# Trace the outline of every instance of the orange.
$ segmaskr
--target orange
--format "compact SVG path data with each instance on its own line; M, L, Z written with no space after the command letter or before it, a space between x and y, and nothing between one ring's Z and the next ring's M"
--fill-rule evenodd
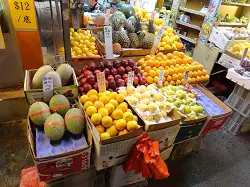
M173 68L174 73L177 74L179 73L179 69L177 68Z
M159 67L160 66L160 62L159 61L155 61L154 63L154 67Z
M167 77L169 75L169 71L168 70L164 70L164 77Z
M175 74L174 73L174 72L172 68L170 68L168 69L169 75Z
M191 77L193 77L193 72L191 70L189 73L189 77L193 78Z
M183 62L184 61L180 58L177 58L176 61L177 64L182 64Z
M185 56L185 54L183 52L179 52L177 56L179 56L182 60Z
M166 65L166 61L160 61L160 65L163 67L167 66Z
M173 43L172 39L169 38L166 43L170 45L171 47Z
M173 63L171 62L173 61L169 60L164 61L166 62L166 66L169 66Z
M182 84L181 80L176 80L176 85L178 85Z
M112 113L112 115L111 115L113 119L116 119L117 120L122 118L123 116L123 111L120 109L115 109Z
M157 67L153 67L152 70L156 71L158 68Z
M192 83L192 78L188 77L188 83Z
M180 73L178 73L178 79L180 80L184 78L184 74Z
M171 60L171 65L176 65L176 60L174 59Z
M156 57L163 57L165 55L161 52L160 52L156 54Z
M205 81L205 76L202 76L200 77L201 81Z
M147 66L143 69L147 72L152 69L151 68L150 66L149 66Z
M183 48L183 44L178 42L179 43L176 43L177 50L178 49L182 49Z
M186 58L183 59L183 64L187 64L188 63L188 59Z
M108 103L109 101L109 100L108 96L104 95L100 97L99 100L99 101L103 102L104 105Z
M123 102L125 98L124 95L120 94L117 94L116 99L116 100L119 104Z
M192 81L190 82L195 83L196 82L196 78L192 78Z
M87 93L88 98L89 97L92 95L98 95L98 92L96 90L92 89Z
M197 68L199 70L201 70L205 67L201 64L199 64Z
M171 65L170 68L172 68L172 69L176 67L173 65Z
M185 68L181 66L179 68L179 72L182 73L184 73L185 72Z
M193 61L193 59L192 58L187 56L187 61L190 65Z
M156 76L160 76L159 75L161 71L162 70L157 69L156 72Z
M167 56L168 59L172 59L173 58L173 54L172 53L168 53Z
M198 70L197 73L198 76L202 76L202 71L200 70Z
M175 82L173 81L170 82L171 85L175 85Z
M178 75L177 74L173 74L172 77L173 82L174 81L178 79Z
M153 67L154 65L154 64L153 60L148 60L147 62L147 66Z
M174 51L173 54L174 56L178 56L179 52L178 51Z
M168 59L166 55L164 55L163 58L164 62L165 61Z
M148 75L147 71L146 73L145 71L142 75L145 77L149 76Z
M158 84L159 78L160 77L156 76L154 78L154 83Z
M161 66L157 69L160 70L161 70L161 71L165 69L163 68L165 67Z
M196 80L197 83L201 81L200 77L198 76L197 75Z
M152 84L153 82L153 78L151 76L147 76L146 79L146 80L148 84Z
M197 77L198 75L196 71L194 71L193 74L192 78L193 77Z
M181 82L181 84L184 84L184 79L182 79Z
M142 65L144 62L144 58L140 59L137 63L139 64L137 65Z
M112 118L109 116L104 116L102 119L102 125L107 128L111 126L112 124Z
M159 56L155 58L157 59L155 60L161 61L162 59L163 58Z
M80 98L81 103L84 104L87 100L88 102L88 96L86 95L82 95Z
M144 70L140 70L140 73L143 74L144 72Z
M170 85L169 84L166 80L163 85L166 86Z
M169 82L172 80L172 76L168 76L167 79L168 83Z
M151 56L150 55L146 55L148 56L145 56L145 60L151 60Z
M156 72L153 70L149 70L148 75L151 77L155 77L156 76Z
M96 95L90 95L88 98L88 100L94 103L96 101L98 101L98 96Z
M204 76L208 73L207 72L204 68L202 71L202 75Z
M101 134L102 133L105 131L104 127L101 125L97 125L99 126L96 126L97 131Z

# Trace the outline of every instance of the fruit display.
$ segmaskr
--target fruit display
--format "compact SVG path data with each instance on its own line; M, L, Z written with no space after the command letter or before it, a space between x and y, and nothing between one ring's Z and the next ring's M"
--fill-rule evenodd
M172 108L169 102L167 101L162 93L158 92L157 88L152 84L152 85L145 86L143 85L136 88L132 86L128 86L127 88L120 88L120 94L124 95L124 97L126 97L127 102L133 107L143 120L146 124L151 124L162 123L170 121L172 121L172 117L167 114L172 110Z
M161 71L164 71L163 85L165 86L170 85L180 85L184 83L184 72L189 71L188 83L195 83L207 81L209 78L209 76L203 66L203 65L196 62L190 57L185 55L183 52L174 51L173 53L169 53L165 55L161 52L160 52L155 55L148 55L141 59L137 62L137 65L140 70L141 74L145 77L148 84L158 84L159 79L159 75Z
M33 88L37 89L41 89L42 87L43 80L41 79L45 76L48 76L53 77L53 86L54 88L61 87L67 85L71 79L72 78L73 70L71 66L67 64L62 64L58 67L57 68L55 72L52 67L49 65L45 65L39 68L34 75L32 80L32 84Z
M142 8L136 7L135 8L135 15L140 18L141 21L144 22L148 22L150 20L151 16L151 14L146 10Z
M94 24L93 20L91 16L92 15L85 15L85 13L83 17L84 25L93 24Z
M97 76L98 73L103 72L105 73L106 80L106 89L110 91L115 91L117 92L119 87L126 86L128 81L128 73L132 71L134 71L134 78L133 83L136 87L138 85L142 85L146 84L146 79L145 77L141 75L140 71L136 65L136 63L131 59L127 59L129 60L123 59L125 60L114 60L113 62L109 61L106 61L98 63L91 62L87 65L83 66L82 69L80 69L76 70L77 79L79 84L78 90L81 95L88 92L92 89L94 89L98 91Z
M183 85L175 86L170 85L160 89L160 93L161 93L166 97L166 101L170 103L171 106L176 108L181 114L184 118L183 120L193 120L206 117L206 115L202 106L198 104L194 93L188 92L186 90Z
M241 58L243 55L245 48L246 48L250 49L250 43L245 41L246 42L235 43L232 45L228 51L237 56ZM250 50L248 50L247 57L250 58Z
M163 32L162 37L160 43L158 45L158 50L161 51L179 50L184 49L184 46L181 41L179 37L174 31L172 27L169 27ZM156 31L155 35L157 35L158 31ZM159 26L158 29L159 31Z
M86 93L88 94L80 96L80 100L82 103L86 114L97 130L99 132L101 141L104 140L109 139L113 137L122 135L130 132L139 128L137 116L133 114L133 112L128 108L128 104L123 100L125 99L124 95L113 92L108 91L100 93L93 89Z
M92 36L90 30L85 30L79 29L76 31L75 32L73 28L70 28L70 34L71 50L71 54L73 58L76 57L101 57L96 47L95 40L96 40L95 37Z
M160 16L166 16L171 17L172 13L171 10L167 10L166 7L163 6L161 9L155 10L160 13Z
M247 17L243 16L242 16L239 18L238 18L234 16L231 17L229 14L227 14L224 16L223 14L219 14L218 13L217 18L222 17L224 18L220 21L222 22L231 23L242 23L247 24L248 22L248 21Z
M58 94L59 95L55 95L50 99L49 106L46 103L42 102L36 102L31 105L29 109L28 115L33 124L37 126L43 127L45 133L50 140L55 141L59 140L64 136L65 132L65 124L66 126L68 131L73 134L79 134L83 131L85 124L84 116L81 110L77 108L74 108L74 105L70 110L70 105L69 101L65 96Z
M243 27L239 28L238 27L234 28L233 28L229 27L231 28L222 29L223 34L229 39L233 39L233 38L237 39L238 38L245 38L250 36L250 30L247 30L247 29Z

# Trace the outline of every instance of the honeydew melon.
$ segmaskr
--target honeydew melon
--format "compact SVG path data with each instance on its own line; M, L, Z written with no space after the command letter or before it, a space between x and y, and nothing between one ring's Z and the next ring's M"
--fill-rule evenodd
M62 87L62 83L60 75L55 71L51 71L49 72L44 76L52 77L53 79L53 86L54 88L61 87Z
M62 64L57 68L56 72L59 74L60 78L61 76L62 86L65 86L70 80L72 76L73 72L72 67L68 64Z
M65 121L67 129L67 130L73 134L80 134L83 130L85 126L85 121L84 116L81 110L77 108L73 108L69 110L68 111L65 116Z
M29 117L34 124L39 126L43 126L45 122L45 121L51 114L50 109L46 103L40 102L36 102L34 103L30 106L29 111L28 113Z
M56 112L62 116L65 116L66 112L70 109L70 104L68 99L63 95L54 95L51 99L49 103L49 105L50 109L54 112Z
M45 76L48 72L53 70L51 66L47 65L43 65L45 66L40 67L35 74L32 80L32 84L35 89L43 88L42 87L42 80L43 76Z

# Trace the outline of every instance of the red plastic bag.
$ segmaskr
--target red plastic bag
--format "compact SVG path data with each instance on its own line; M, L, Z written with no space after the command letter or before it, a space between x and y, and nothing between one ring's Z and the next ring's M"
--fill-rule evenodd
M133 150L130 154L129 158L126 162L123 167L125 173L127 173L133 170L137 173L142 173L143 177L147 178L151 178L153 177L156 179L161 179L169 177L168 169L167 166L160 156L159 149L159 145L158 141L156 141L150 140L148 135L144 134L142 138L138 141Z
M36 170L36 168L34 167L30 167L32 168L23 169L21 173L20 186L21 187L47 187L46 183L44 182L39 182L38 180L38 176Z

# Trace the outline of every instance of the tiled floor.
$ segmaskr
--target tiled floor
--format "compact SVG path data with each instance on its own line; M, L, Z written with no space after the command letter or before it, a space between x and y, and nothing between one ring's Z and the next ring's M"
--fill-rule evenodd
M202 150L198 153L175 161L168 161L169 171L171 175L168 179L162 180L148 180L149 186L166 187L173 187L177 186L184 187L236 187L240 186L241 187L250 186L250 182L249 178L250 174L250 136L247 134L240 136L233 136L223 130L222 130L206 136L203 140ZM26 168L32 166L33 162L28 150L26 135L26 120L9 123L10 124L0 124L0 187L12 187L19 186L19 178L22 168Z

